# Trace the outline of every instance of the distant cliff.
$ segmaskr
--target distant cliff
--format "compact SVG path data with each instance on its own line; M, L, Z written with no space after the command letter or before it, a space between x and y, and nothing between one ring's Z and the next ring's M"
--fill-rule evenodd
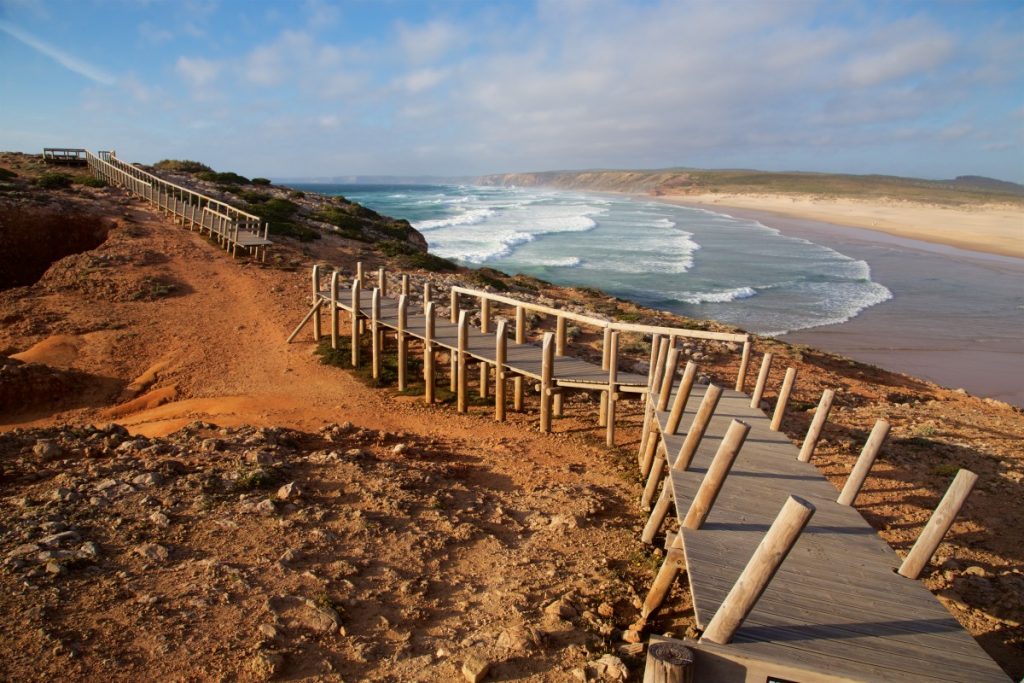
M993 202L1024 204L1024 185L974 176L962 176L952 180L931 180L878 175L858 175L740 170L665 169L661 170L613 170L555 171L488 175L477 179L478 184L492 186L549 187L563 189L681 196L714 193L744 194L811 195L817 198L894 199L905 201L944 205L980 204Z

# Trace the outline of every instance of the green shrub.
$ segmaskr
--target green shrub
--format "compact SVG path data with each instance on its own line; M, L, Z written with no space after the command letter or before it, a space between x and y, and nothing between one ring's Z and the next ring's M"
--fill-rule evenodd
M250 184L249 179L234 172L215 172L211 170L209 171L201 171L194 174L198 179L206 181L225 184L244 185Z
M107 180L93 176L87 176L77 180L78 184L90 187L99 188L103 188L108 186Z
M298 190L293 190L289 192L289 197L299 199L305 198L306 195L305 192Z
M484 286L488 286L498 291L508 291L509 287L505 282L503 278L505 274L490 268L481 268L473 272L471 277L478 284Z
M151 301L168 297L172 295L177 289L177 284L160 277L149 276L145 276L138 282L138 288L132 296L132 300L144 300Z
M188 160L164 159L153 165L155 169L173 172L191 173L212 172L210 167L202 163L196 161Z
M377 243L376 247L378 251L387 256L392 257L411 255L419 252L413 246L405 242L391 241L385 241Z
M421 269L434 272L458 272L459 266L451 261L435 255L425 252L418 252L411 255L402 257L401 260L405 266Z
M70 187L72 183L71 177L64 173L54 172L46 172L39 176L35 181L36 185L41 188L48 189L58 189Z
M314 216L316 219L335 226L340 234L345 237L362 241L370 241L364 233L364 222L344 211L331 207L317 212Z
M16 173L8 169L0 167L0 181L5 181L13 179L17 177Z
M250 190L239 190L236 194L245 201L253 204L265 202L272 198L269 193Z
M255 185L268 186L272 184L271 180L263 177L257 177L251 179L251 183Z

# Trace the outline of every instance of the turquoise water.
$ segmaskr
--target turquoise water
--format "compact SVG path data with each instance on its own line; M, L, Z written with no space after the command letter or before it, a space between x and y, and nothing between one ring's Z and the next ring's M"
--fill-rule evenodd
M340 194L391 217L408 219L427 239L431 252L470 266L486 266L512 273L524 273L560 284L595 287L650 307L694 317L722 320L761 334L776 335L845 321L892 296L887 288L871 280L869 264L804 239L788 237L753 220L642 199L542 189L440 185L343 185L311 184L295 186L325 194Z

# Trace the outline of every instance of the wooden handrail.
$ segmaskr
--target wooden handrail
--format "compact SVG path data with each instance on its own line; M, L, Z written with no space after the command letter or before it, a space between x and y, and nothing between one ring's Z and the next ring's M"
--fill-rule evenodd
M604 320L598 318L521 300L480 290L459 286L452 286L452 292L508 305L569 320L594 327L622 332L630 332L653 335L658 334L670 336L745 343L750 340L750 335L743 333L722 333L671 327L655 326Z

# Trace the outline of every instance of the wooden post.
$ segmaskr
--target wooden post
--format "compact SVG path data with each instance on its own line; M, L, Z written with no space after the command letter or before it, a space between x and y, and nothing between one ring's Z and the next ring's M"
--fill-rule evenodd
M408 274L403 273L401 276L401 293L407 297L410 295L410 282Z
M313 304L315 304L319 301L320 293L320 265L314 265L312 271ZM319 307L317 307L313 317L313 338L315 342L319 342L321 335L321 316ZM336 309L336 302L335 300L333 308Z
M339 319L340 310L338 305L339 293L339 272L336 268L332 273L330 280L330 286L331 308L330 314L331 334L331 345L332 349L338 349L338 344L339 328L340 324Z
M602 369L607 371L609 367L610 358L609 360L610 340L612 332L610 327L606 326L603 328L602 351ZM609 392L601 392L598 423L599 426L607 426L607 408Z
M779 431L792 390L795 381L797 370L791 366L786 372L776 405L772 420L770 426L770 431Z
M513 407L515 411L519 412L523 410L524 402L524 378L520 376L513 377ZM518 344L525 344L525 308L521 306L516 306L516 327L515 342Z
M616 409L619 332L612 332L609 336L609 345L610 349L608 366L609 378L608 390L601 395L607 396L606 403L607 414L605 419L606 433L606 445L613 448L615 444L615 415Z
M825 389L823 393L797 459L803 462L809 462L816 447L831 408L835 393L832 389Z
M360 279L357 277L353 282L351 290L351 362L353 367L358 367L360 361L359 334L359 323L360 321L359 310L361 294L361 288Z
M765 353L763 357L754 392L751 399L750 408L759 409L761 401L769 373L773 357L773 353Z
M750 359L752 344L749 338L743 344L742 354L735 387L735 391L742 392L744 389L745 380Z
M372 365L371 372L373 378L379 380L381 375L381 340L379 320L380 320L380 300L381 292L379 288L372 289L371 310L371 324L370 328L371 336Z
M408 297L407 293L402 293L399 297L398 307L397 334L396 340L397 346L397 373L398 391L404 391L407 387L407 340L406 335L407 319Z
M668 403L675 379L675 371L678 363L679 349L673 347L669 350L663 374L658 403L658 411L665 411L668 407Z
M458 393L458 375L459 377L458 364L459 360L457 351L450 351L450 384L449 389L454 393ZM457 324L459 319L459 300L458 293L453 289L450 290L450 322Z
M641 540L645 543L652 544L668 512L674 498L672 491L672 482L671 471L666 478L658 499L649 517L641 536Z
M924 567L931 559L945 535L948 531L978 479L977 475L967 469L960 469L951 485L935 510L915 544L899 568L898 573L908 578L917 579Z
M565 356L567 343L566 332L566 319L560 315L556 315L556 322L555 351L556 356ZM554 414L557 416L563 416L563 395L560 393L554 396Z
M479 396L484 399L488 397L489 387L489 364L485 361L479 361Z
M382 267L378 267L378 289L380 290L381 296L387 296L388 291L387 288L387 282L385 269Z
M685 570L685 557L677 536L677 542L669 549L663 562L642 605L641 612L641 621L645 622L650 615L659 608L670 591L675 580L681 571Z
M740 450L750 429L749 424L733 419L692 501L689 509L682 523L688 529L700 529L706 520Z
M643 428L640 432L640 450L637 454L637 463L640 467L641 476L646 476L651 464L643 465L647 452L647 442L651 437L651 419L653 415L651 400L651 392L654 386L654 375L657 365L657 354L662 348L662 335L654 335L650 342L650 366L647 371L647 391L643 394Z
M364 284L364 266L362 261L358 261L356 265L356 276L361 288Z
M875 424L866 443L837 500L840 505L852 505L858 494L879 452L887 437L890 427L887 421L879 419Z
M651 643L647 653L643 683L692 683L694 679L694 655L691 649L679 642L664 641Z
M467 410L467 360L466 351L468 344L468 320L467 311L460 311L458 318L458 339L457 343L458 349L458 357L456 370L457 378L457 411L464 414Z
M434 403L435 378L435 361L433 345L433 340L435 333L435 320L434 303L428 300L425 306L425 326L423 348L424 346L424 401L429 404Z
M675 397L667 424L667 431L671 434L676 434L695 381L697 366L692 361L688 361L685 367L681 381Z
M728 644L749 614L787 556L815 511L813 504L795 496L790 496L739 577L711 620L701 639L723 645Z
M480 331L485 334L489 333L491 313L490 308L491 301L486 296L482 295L480 297Z
M426 313L428 305L431 301L432 296L431 291L431 285L429 281L425 281L423 285L423 309L424 313Z
M551 430L552 413L552 398L550 391L553 387L554 343L554 334L546 333L543 338L542 349L542 373L540 397L541 404L540 415L540 431L548 434Z
M499 320L497 324L496 335L495 368L495 421L504 422L506 418L505 409L506 395L505 397L506 381L505 369L507 350L507 341L506 330L507 324L505 320Z
M648 391L644 394L645 412L645 421L641 441L641 450L639 454L641 475L645 477L649 474L658 441L658 434L654 427L656 419L655 411L656 403L655 395L660 393L661 384L669 340L658 336L658 350L655 361L655 366L648 387Z
M684 471L688 469L716 409L722 393L722 389L714 384L707 386L706 392L686 436L675 461L673 468L679 471Z

